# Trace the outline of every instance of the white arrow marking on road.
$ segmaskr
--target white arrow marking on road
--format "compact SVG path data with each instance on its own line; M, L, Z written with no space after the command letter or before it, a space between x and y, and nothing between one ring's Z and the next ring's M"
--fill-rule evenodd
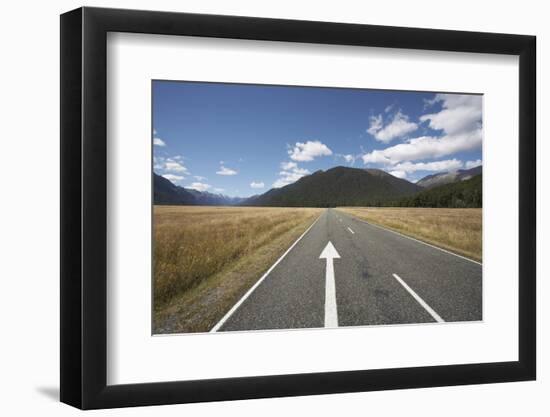
M335 281L333 259L340 258L340 256L330 241L329 241L319 257L321 259L326 259L326 273L325 306L325 328L330 327L338 327L337 305L336 300L336 296Z

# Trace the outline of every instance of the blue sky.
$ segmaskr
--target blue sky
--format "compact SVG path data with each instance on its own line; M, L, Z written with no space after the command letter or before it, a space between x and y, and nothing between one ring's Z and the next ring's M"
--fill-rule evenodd
M482 121L482 96L358 89L270 86L213 83L153 81L153 127L154 171L181 186L209 192L246 197L294 182L302 176L339 165L360 168L380 168L413 182L429 174L481 165Z

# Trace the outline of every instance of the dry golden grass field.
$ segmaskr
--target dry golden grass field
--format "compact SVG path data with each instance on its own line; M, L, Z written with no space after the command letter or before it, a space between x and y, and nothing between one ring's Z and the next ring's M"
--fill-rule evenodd
M240 298L306 229L319 216L323 209L309 208L277 208L175 206L154 206L154 269L153 284L154 300L153 323L154 333L208 332Z
M461 209L449 208L370 208L346 207L337 209L372 223L377 224L465 256L478 261L482 261L482 208Z

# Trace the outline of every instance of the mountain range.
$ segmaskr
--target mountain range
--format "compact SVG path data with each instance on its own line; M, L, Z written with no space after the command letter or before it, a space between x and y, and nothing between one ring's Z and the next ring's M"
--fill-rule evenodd
M451 208L478 208L482 207L482 174L471 177L465 177L468 179L459 180L455 182L433 187L422 191L412 196L402 198L387 205L399 207L428 207Z
M362 169L343 167L339 166L325 171L318 171L310 175L301 178L295 182L280 188L274 188L263 194L248 199L244 204L254 206L290 206L313 207L351 206L361 206L374 205L406 196L410 196L421 190L419 186L402 179L393 176L381 170L375 169Z
M246 198L233 197L181 187L154 172L154 204L191 205L232 205L255 206L317 207L354 206L415 206L438 207L481 207L481 166L472 169L438 173L424 177L415 184L403 179L398 178L380 169L362 169L338 166L325 171L320 170L301 178L295 182L280 188L274 188L262 194Z
M478 166L473 168L465 170L460 170L445 172L438 173L426 176L419 180L416 184L424 188L431 188L443 185L457 182L467 180L473 177L482 173L482 166Z
M154 204L175 205L237 205L246 200L246 198L234 197L230 197L225 195L196 190L175 185L167 179L153 172Z

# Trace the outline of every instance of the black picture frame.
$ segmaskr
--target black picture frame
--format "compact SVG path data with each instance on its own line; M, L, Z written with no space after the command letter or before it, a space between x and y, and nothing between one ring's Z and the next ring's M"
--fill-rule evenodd
M61 401L81 409L89 409L320 394L532 380L536 377L536 38L531 36L304 21L147 11L93 8L84 7L61 15L61 313ZM519 294L519 361L388 369L248 377L107 386L107 306L106 263L107 225L107 180L106 41L108 32L120 32L328 44L514 55L519 56Z

